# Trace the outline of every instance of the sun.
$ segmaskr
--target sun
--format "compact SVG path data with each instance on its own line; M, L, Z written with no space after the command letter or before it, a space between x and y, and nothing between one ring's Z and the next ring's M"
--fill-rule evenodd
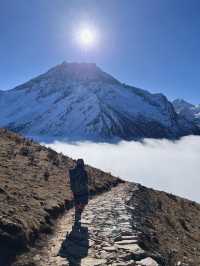
M83 45L90 46L93 44L94 44L95 38L94 33L89 29L82 29L80 33L80 41Z
M76 38L79 45L85 49L91 48L96 46L97 42L97 34L96 30L92 27L87 26L85 27L81 27L78 32L77 30Z

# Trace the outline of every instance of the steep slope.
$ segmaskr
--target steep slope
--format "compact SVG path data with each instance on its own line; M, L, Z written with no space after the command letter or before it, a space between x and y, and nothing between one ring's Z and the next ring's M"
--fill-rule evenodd
M171 103L161 94L152 94L146 91L122 84L111 76L104 72L94 64L80 63L67 63L65 62L53 68L44 74L12 90L6 92L0 96L0 109L1 113L0 122L0 126L5 127L32 137L46 141L53 139L65 138L69 140L83 140L114 141L118 139L134 139L146 137L163 138L161 137L174 138L189 134L199 134L199 131L192 122L188 121L183 117L179 117L176 113Z
M180 116L184 117L188 120L193 122L199 126L200 128L200 105L194 105L185 101L181 99L177 99L172 102L174 107L176 111Z
M174 266L178 265L183 266L195 266L200 265L200 205L195 202L181 198L177 196L163 192L147 188L143 186L139 185L137 190L132 194L132 198L129 202L129 206L131 206L132 220L133 226L137 228L141 233L141 247L148 252L153 252L161 255L161 265L170 266Z
M71 206L72 195L69 186L68 170L75 163L72 159L57 153L38 144L19 136L4 129L0 129L0 265L7 265L5 260L18 252L27 248L38 236L39 232L50 232L52 224L52 218L56 217L67 208ZM89 174L90 193L93 194L107 190L121 181L117 178L94 168L88 166L87 170Z

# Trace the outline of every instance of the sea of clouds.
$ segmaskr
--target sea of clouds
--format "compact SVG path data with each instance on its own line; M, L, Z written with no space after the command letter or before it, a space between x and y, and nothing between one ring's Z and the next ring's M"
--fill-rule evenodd
M138 182L146 186L172 193L200 202L200 137L196 136L188 136L174 142L164 139L165 140L146 139L142 142L130 141L132 142L122 141L117 144L83 142L71 143L67 143L56 141L54 143L46 145L53 149L75 159L83 157L86 163L111 173L124 179L130 181Z

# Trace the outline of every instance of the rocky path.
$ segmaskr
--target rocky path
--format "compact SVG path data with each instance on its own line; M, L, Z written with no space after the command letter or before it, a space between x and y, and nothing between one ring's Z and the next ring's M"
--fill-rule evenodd
M117 266L126 266L137 265L156 266L158 265L156 261L149 257L148 257L146 253L139 245L140 232L132 228L130 208L125 204L134 190L137 189L137 185L125 183L117 186L110 191L91 199L82 216L82 224L80 228L74 228L73 225L74 210L73 209L67 212L59 221L56 226L54 234L46 239L45 242L37 244L35 248L31 250L31 254L28 254L23 257L23 261L30 260L30 255L32 264L26 264L26 265L49 266L53 266L57 265L62 266L66 265L75 266L93 266L97 265L102 266L106 265ZM19 263L18 265L23 265Z

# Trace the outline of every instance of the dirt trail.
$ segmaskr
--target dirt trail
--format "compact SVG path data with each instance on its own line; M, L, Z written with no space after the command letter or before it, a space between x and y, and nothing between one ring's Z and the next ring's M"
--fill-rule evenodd
M57 222L54 234L42 241L26 255L21 256L16 265L56 266L54 265L65 266L69 265L74 266L79 265L83 266L108 265L116 266L147 265L154 266L159 265L152 258L148 257L145 251L138 244L140 231L139 233L131 224L131 215L129 211L130 207L126 206L126 202L132 194L129 192L137 189L137 185L124 183L119 185L108 192L102 194L90 200L82 216L82 224L80 229L73 228L74 210L69 211Z

